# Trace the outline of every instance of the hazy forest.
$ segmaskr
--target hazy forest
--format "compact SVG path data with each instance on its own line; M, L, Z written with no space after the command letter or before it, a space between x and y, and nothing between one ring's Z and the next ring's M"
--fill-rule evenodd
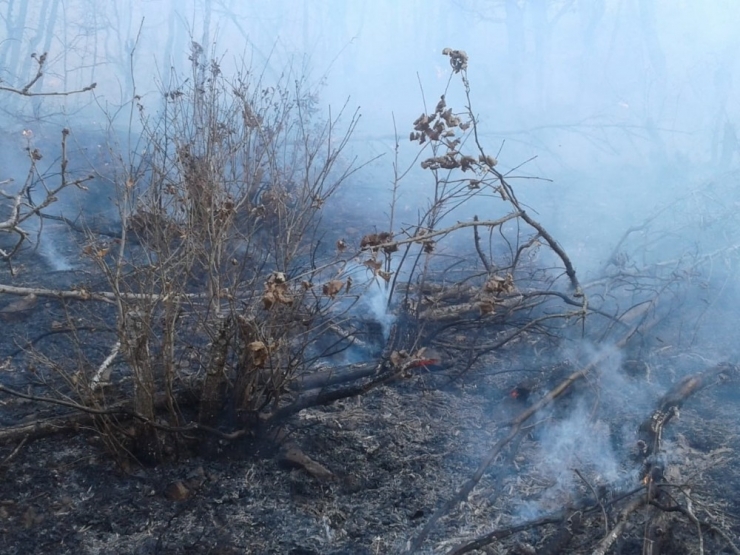
M740 301L736 275L740 254L740 97L737 84L740 6L730 0L699 3L680 0L185 0L0 0L0 549L3 553L260 554L356 554L423 553L651 555L740 553L739 368L736 329Z

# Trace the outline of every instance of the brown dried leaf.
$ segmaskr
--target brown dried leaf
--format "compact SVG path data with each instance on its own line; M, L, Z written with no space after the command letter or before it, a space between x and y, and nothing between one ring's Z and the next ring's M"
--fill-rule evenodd
M363 262L364 267L365 266L372 271L375 275L380 270L382 266L382 262L378 261L374 259L369 259Z
M379 247L379 245L391 242L393 239L393 234L389 232L382 232L380 233L376 233L368 234L363 237L361 241L361 247L362 249Z
M498 164L497 159L489 155L480 154L482 155L479 155L479 160L480 162L485 164L492 168Z
M264 294L262 299L265 311L271 309L274 305L276 300L273 292L268 290Z
M423 131L426 126L428 126L429 121L429 117L425 114L423 114L416 119L413 124L416 131Z
M438 113L442 113L445 109L446 105L445 97L446 96L442 95L436 107L435 111Z
M399 351L394 350L391 354L389 358L391 363L394 367L400 367L409 357L408 353L405 350Z
M185 485L182 481L177 481L172 483L167 487L165 491L165 495L169 500L179 502L187 500L191 496L191 492Z
M516 290L513 281L513 275L508 274L504 277L496 275L490 276L484 285L484 291L488 293L493 293L494 295L507 294L513 294Z
M270 309L277 303L288 305L293 304L293 298L289 290L286 275L281 272L274 272L270 276L265 284L265 292L262 299L265 309Z
M486 315L491 314L495 312L495 303L491 300L484 300L479 303L480 315Z
M277 289L277 299L281 304L290 305L293 303L293 297L289 293L286 286L282 286Z
M33 293L30 294L10 303L1 309L0 308L0 313L8 315L15 313L24 312L28 311L36 305L38 300L37 296Z
M267 361L269 355L269 351L267 347L264 342L260 341L254 341L246 345L251 355L252 361L255 366L260 368L264 366Z
M343 288L345 285L344 281L340 280L332 280L323 285L322 290L324 295L326 295L333 299Z
M328 469L321 464L307 456L296 444L287 444L284 448L278 459L279 464L289 467L296 468L302 468L315 479L323 481L334 479L334 474Z

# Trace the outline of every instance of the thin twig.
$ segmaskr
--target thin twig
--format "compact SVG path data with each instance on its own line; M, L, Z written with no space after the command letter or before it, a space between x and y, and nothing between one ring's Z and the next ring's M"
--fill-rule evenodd
M604 523L605 534L608 534L608 518L605 507L602 502L600 497L593 486L583 475L577 468L572 469L577 475L586 485L590 490L601 509Z
M1 468L7 465L15 458L26 443L29 437L27 434L22 440L16 447L0 464L0 468Z
M491 265L488 260L485 254L482 250L480 243L480 237L477 225L473 225L474 235L474 242L476 250L481 261L487 273L490 274L491 272ZM480 220L476 214L474 217L474 222L478 222Z

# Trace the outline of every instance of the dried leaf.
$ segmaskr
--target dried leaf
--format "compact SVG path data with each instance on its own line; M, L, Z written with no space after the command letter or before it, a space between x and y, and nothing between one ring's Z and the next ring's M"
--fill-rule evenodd
M269 351L267 347L264 342L260 341L255 341L248 344L247 346L252 358L252 362L256 367L261 368L266 364L269 355Z
M10 303L1 309L0 308L0 313L7 315L29 311L31 309L35 306L38 300L37 296L33 293L30 294Z
M333 299L345 286L345 282L341 280L332 280L325 284L324 283L322 290L324 295L326 295Z
M394 367L400 367L409 357L408 353L404 350L400 351L396 351L394 350L391 354L389 358L391 363Z
M491 314L495 312L495 305L493 301L488 299L480 302L479 304L480 314L485 315Z
M379 233L368 234L363 237L361 241L361 247L362 249L379 247L379 245L391 242L393 239L393 234L389 232L383 232Z
M387 282L389 282L391 278L392 274L391 272L382 271L378 271L376 274Z
M293 304L293 298L289 290L286 275L281 272L274 272L270 276L265 284L265 291L262 299L265 309L268 310L273 307L276 303L287 305Z
M268 279L268 283L273 283L280 284L284 283L288 280L283 272L273 272L269 278Z
M374 275L375 274L380 270L382 266L382 262L378 261L374 259L369 259L362 263L365 266L369 269L373 271Z
M319 463L308 457L296 444L287 444L278 458L279 464L287 467L298 468L302 468L315 479L323 481L334 479L334 474L328 469Z
M445 110L446 104L444 95L442 95L439 102L438 103L435 110L437 113L441 113Z
M275 294L271 291L266 291L263 296L262 301L263 301L264 309L267 310L271 309L275 302Z
M165 495L169 500L179 502L187 500L191 495L191 491L186 487L182 481L177 481L172 483L167 487L165 491Z
M508 274L504 277L496 275L490 276L484 285L484 291L488 293L493 293L494 295L507 294L511 294L517 292L513 282L513 275Z

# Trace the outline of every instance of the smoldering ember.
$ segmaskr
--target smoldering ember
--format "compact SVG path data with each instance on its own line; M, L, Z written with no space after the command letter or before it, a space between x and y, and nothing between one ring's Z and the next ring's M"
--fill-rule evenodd
M100 2L3 2L0 186L0 552L12 554L317 554L470 553L534 555L740 553L740 452L737 270L740 252L737 50L740 9L729 2L689 5L661 0L346 2L339 0Z

